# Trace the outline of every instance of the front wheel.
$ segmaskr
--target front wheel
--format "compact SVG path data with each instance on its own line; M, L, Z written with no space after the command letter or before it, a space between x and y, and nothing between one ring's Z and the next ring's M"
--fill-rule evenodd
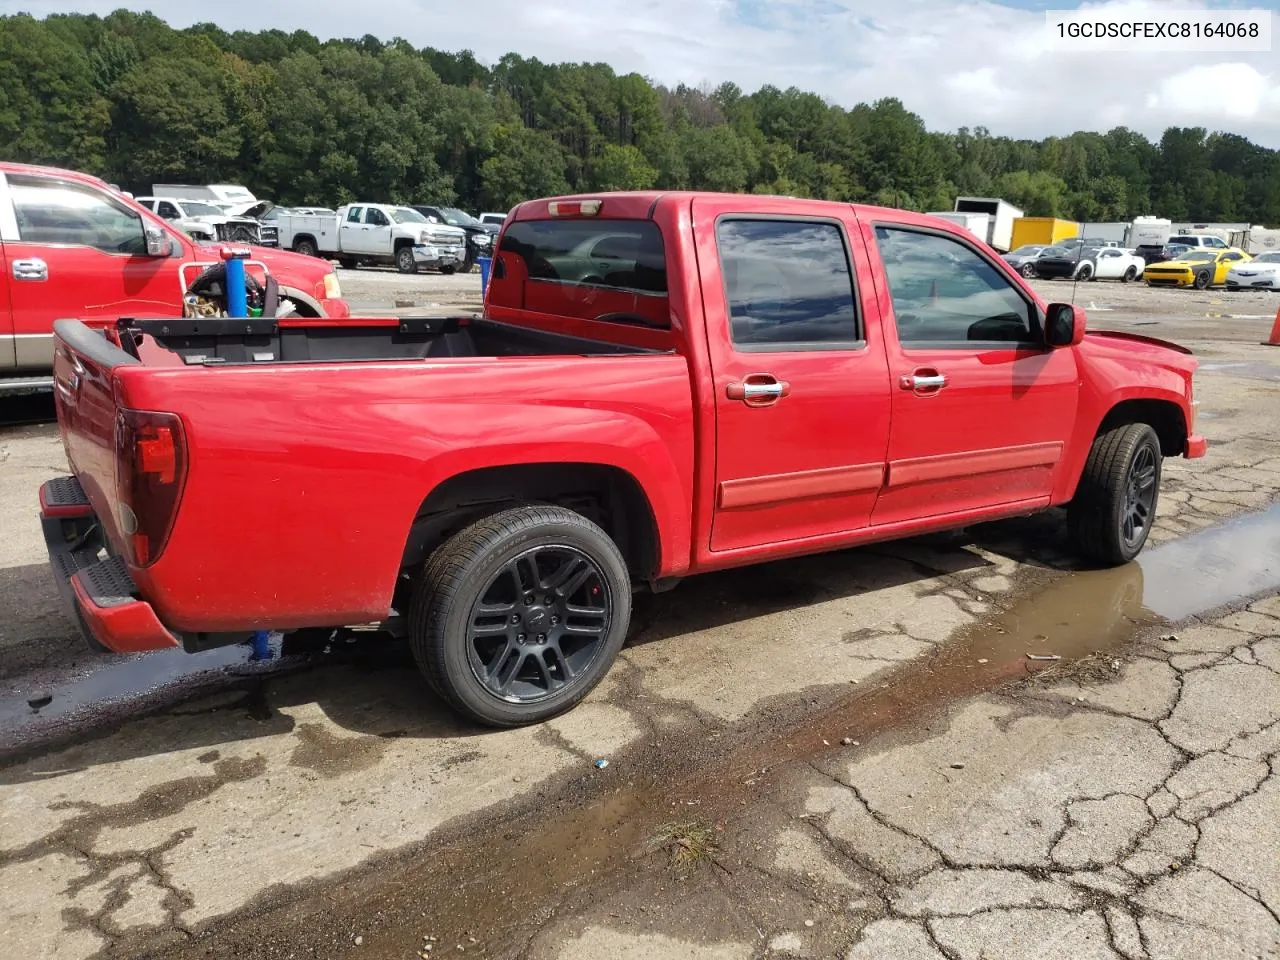
M406 245L401 247L396 254L396 265L399 272L403 274L416 274L418 271L418 266L411 246Z
M556 506L536 505L505 510L478 521L458 532L432 555L419 577L410 607L409 635L415 660L433 688L456 710L483 725L513 727L541 722L575 706L605 677L626 638L631 608L630 577L616 545L601 528L576 512Z
M1194 284L1195 289L1200 290L1206 290L1210 285L1210 274L1206 271L1202 271L1195 277Z
M1078 281L1088 281L1093 279L1093 268L1088 264L1084 264L1079 270L1077 277Z
M1095 438L1074 498L1068 507L1068 529L1075 547L1084 557L1103 564L1117 565L1129 562L1140 553L1148 537L1156 515L1162 464L1162 453L1158 435L1149 424L1134 423L1115 427Z

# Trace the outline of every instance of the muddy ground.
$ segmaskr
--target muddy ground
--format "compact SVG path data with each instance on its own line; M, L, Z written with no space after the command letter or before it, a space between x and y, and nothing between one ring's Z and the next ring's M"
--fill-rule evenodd
M1200 354L1201 429L1212 441L1205 461L1167 461L1158 525L1140 562L1110 572L1075 569L1055 514L705 577L638 603L634 633L607 682L577 710L537 729L495 733L466 727L434 701L402 649L375 636L248 663L246 649L126 658L90 655L59 611L34 517L38 483L66 469L53 427L0 427L0 890L2 953L31 958L399 958L467 954L515 958L987 958L1262 958L1280 954L1280 547L1280 349L1260 347L1280 298L1092 283L1074 289L1095 324L1177 339ZM478 305L479 276L414 278L364 269L341 277L355 307L403 312ZM1050 297L1070 299L1071 285L1042 283Z

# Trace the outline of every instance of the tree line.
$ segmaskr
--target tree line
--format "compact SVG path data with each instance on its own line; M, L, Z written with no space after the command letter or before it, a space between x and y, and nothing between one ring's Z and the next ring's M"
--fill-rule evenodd
M1105 222L1154 213L1177 220L1244 221L1280 227L1280 154L1232 133L1169 127L1156 143L1125 127L1033 141L992 135L985 128L933 131L893 97L845 109L809 92L766 86L750 94L733 85L669 88L600 63L552 64L510 53L488 68L467 51L452 53L374 37L321 41L305 31L227 32L209 23L177 31L156 16L119 10L109 15L0 16L0 141L8 144L7 159L83 169L138 193L154 182L239 183L282 204L339 204L356 200L453 203L468 209L505 210L523 199L575 191L660 188L766 193L877 203L924 211L951 209L956 195L1000 196L1036 215Z

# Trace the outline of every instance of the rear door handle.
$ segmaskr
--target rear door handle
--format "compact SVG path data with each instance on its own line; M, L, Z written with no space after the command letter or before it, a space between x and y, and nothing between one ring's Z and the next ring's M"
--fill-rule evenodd
M29 258L13 260L12 273L14 279L24 281L44 281L48 279L48 270L47 263L39 258Z
M725 395L732 400L740 400L750 406L763 406L772 404L790 394L790 385L787 381L778 379L768 373L757 373L746 376L742 381L728 383Z

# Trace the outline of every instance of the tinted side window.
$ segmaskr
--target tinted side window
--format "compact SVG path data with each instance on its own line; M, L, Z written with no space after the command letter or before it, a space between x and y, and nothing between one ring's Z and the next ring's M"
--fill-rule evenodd
M50 180L10 176L9 181L20 238L23 242L88 246L113 254L139 254L146 251L141 216L126 207L118 206L103 195L89 188Z
M166 201L160 201L156 211L161 218L170 219L179 219L179 212L173 204Z
M361 215L363 211L363 207L351 207L346 218L347 222L355 223L359 223L361 219Z
M717 242L730 314L730 329L733 342L740 345L847 344L860 340L850 264L841 229L835 224L797 221L722 219L717 225Z
M387 226L389 221L385 214L380 210L375 208L369 208L366 213L365 222L370 225L379 226Z
M1006 277L969 247L951 238L904 228L877 226L876 235L890 291L899 338L903 345L984 341L1011 342L1038 342L1038 328L1033 326L1031 305L1017 292Z
M532 220L513 223L503 236L500 251L521 259L530 281L548 281L575 286L612 288L643 294L665 295L667 291L665 252L661 233L653 222L639 220Z

